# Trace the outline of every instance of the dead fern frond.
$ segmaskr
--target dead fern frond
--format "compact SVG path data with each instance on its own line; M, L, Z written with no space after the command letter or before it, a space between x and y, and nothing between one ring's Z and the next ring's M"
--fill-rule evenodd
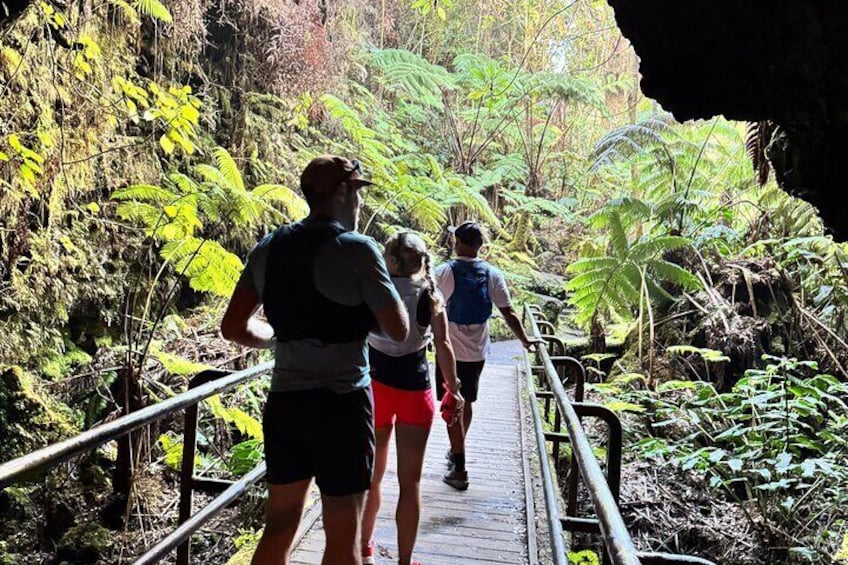
M748 154L752 162L760 186L764 186L767 182L770 170L770 165L766 155L766 149L770 143L776 127L774 123L767 121L759 121L757 122L749 122L746 126L746 146Z

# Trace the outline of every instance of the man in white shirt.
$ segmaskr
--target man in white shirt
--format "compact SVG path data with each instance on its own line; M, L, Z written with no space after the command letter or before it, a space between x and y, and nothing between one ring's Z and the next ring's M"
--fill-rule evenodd
M437 267L435 275L439 289L447 303L450 336L456 356L457 376L461 383L461 391L465 401L462 418L447 428L451 446L448 456L449 471L443 478L444 482L459 490L466 490L469 484L465 463L465 437L470 426L473 414L473 404L477 398L480 377L490 348L490 340L487 320L492 316L492 306L497 307L510 329L526 348L533 346L536 341L528 337L512 305L503 273L478 256L484 241L483 229L476 222L466 221L459 226L448 228L455 236L454 248L457 258ZM436 363L437 396L440 401L445 392L442 373Z

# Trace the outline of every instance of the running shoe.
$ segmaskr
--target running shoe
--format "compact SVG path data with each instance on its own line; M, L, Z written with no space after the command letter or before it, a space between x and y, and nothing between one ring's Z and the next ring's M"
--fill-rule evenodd
M459 471L452 467L449 472L443 476L443 482L458 490L463 491L468 489L469 483L467 471Z
M367 545L362 548L362 565L376 565L375 556L375 543L372 539Z

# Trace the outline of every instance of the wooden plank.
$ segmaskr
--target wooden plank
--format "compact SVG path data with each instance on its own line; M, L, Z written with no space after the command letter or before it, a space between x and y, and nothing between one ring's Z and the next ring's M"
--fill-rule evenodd
M448 447L445 427L440 419L435 423L429 440L421 486L422 512L414 558L428 565L478 564L485 565L496 563L514 565L528 565L528 536L524 457L518 392L520 384L512 357L521 352L514 341L507 344L495 344L497 362L488 362L481 381L480 397L474 406L474 419L467 442L467 465L471 487L460 493L440 480L447 469L444 455ZM398 495L394 446L392 440L389 457L389 466L383 484L383 501L375 534L378 549L377 562L381 565L396 564L397 552L394 513ZM292 563L302 565L319 563L325 542L320 518L303 538L292 555Z

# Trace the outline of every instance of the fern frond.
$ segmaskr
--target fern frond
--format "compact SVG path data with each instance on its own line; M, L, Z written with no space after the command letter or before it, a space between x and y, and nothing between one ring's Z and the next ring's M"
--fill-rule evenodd
M368 141L375 141L376 133L364 124L356 111L339 98L329 94L324 94L319 99L321 103L325 106L333 118L339 120L342 126L356 144L363 147Z
M186 194L196 193L199 192L200 188L195 181L186 175L181 173L170 173L166 178L171 183L179 189L181 193Z
M626 161L637 155L644 155L655 149L661 149L657 157L670 170L674 170L674 163L665 140L665 136L673 133L670 116L651 118L650 119L616 129L606 135L595 147L589 157L591 171L596 171L602 167L621 161Z
M160 220L162 213L161 208L142 202L132 200L119 205L116 211L117 215L122 219L139 222L145 225L147 229L147 235L151 235L153 227Z
M424 196L406 210L412 217L415 222L420 226L422 230L432 233L436 233L440 231L447 222L447 212L444 207L432 197Z
M619 260L613 257L587 257L581 258L571 263L567 268L567 272L586 273L600 269L600 270L614 268L619 262Z
M107 0L108 3L116 7L130 24L136 25L141 24L136 9L125 0Z
M207 164L200 164L194 167L195 173L205 182L213 184L225 189L230 186L230 182L220 169Z
M217 418L228 424L235 425L239 432L253 439L262 440L263 436L262 423L237 407L228 407L224 406L218 395L210 397L206 401L211 413Z
M116 190L112 195L113 199L122 201L131 200L161 204L169 204L179 199L180 195L159 186L143 184L131 185L123 189Z
M263 184L254 188L251 192L256 198L266 202L278 202L285 208L287 217L292 220L297 221L307 216L309 212L309 208L304 199L288 187L278 184Z
M164 4L158 0L133 0L133 4L138 11L156 20L162 21L166 23L173 23L173 19L171 13Z
M631 249L631 256L636 262L644 261L663 252L691 245L692 241L686 237L678 236L657 236L645 239L634 244Z
M647 263L652 275L656 278L684 288L691 291L702 289L702 284L699 278L686 269L676 264L660 259L654 259Z
M162 364L165 370L172 375L184 376L188 376L213 368L209 365L195 362L173 354L161 351L155 351L154 355Z
M230 297L240 277L243 267L239 257L226 250L216 241L204 240L194 237L187 237L177 241L166 242L161 251L161 257L171 263L176 271L185 275L189 280L190 287L195 290L209 293L223 297Z
M530 74L530 84L526 85L527 89L526 93L534 97L541 97L582 103L596 109L606 112L607 106L601 92L592 81L579 77L560 73L546 72Z
M440 108L442 104L442 89L450 90L456 87L455 78L443 67L432 64L413 52L400 49L383 49L372 52L371 63L380 69L383 82L391 89L401 91L421 103L434 108Z
M177 206L165 206L164 211L167 218L168 222L159 226L153 234L158 239L164 241L177 241L187 237L193 236L196 231L202 230L203 225L197 213L197 209L192 204L181 204Z
M222 177L226 179L228 187L239 192L245 192L245 187L241 173L234 160L227 150L221 147L216 147L212 152Z
M609 217L608 224L610 235L610 247L612 248L614 255L622 259L626 258L628 254L629 246L627 235L622 222L620 214L616 212L612 212Z
M746 136L745 143L747 151L757 177L760 186L764 186L768 180L770 169L770 165L766 155L766 150L771 141L776 128L773 122L766 121L759 121L746 123Z

